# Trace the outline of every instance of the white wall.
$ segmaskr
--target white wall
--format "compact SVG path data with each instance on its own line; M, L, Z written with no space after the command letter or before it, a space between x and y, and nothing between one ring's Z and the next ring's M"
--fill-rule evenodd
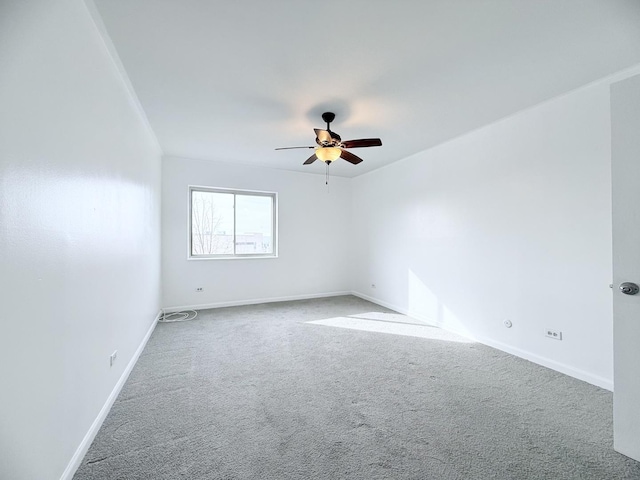
M353 180L354 291L391 307L466 334L503 349L599 385L612 389L612 360L611 261L610 140L609 81L602 81ZM562 331L563 341L545 338L544 331L548 327ZM504 318L514 322L511 330L502 325Z
M0 479L59 480L155 318L160 306L160 196L160 152L137 110L82 0L19 0L0 4L0 287L2 318L0 337ZM110 368L109 355L117 348L119 355L116 364Z
M328 191L323 175L310 174L221 162L165 157L163 161L162 200L162 245L163 307L214 306L270 300L299 298L350 291L350 239L348 234L351 216L350 179L331 176ZM278 192L279 207L278 258L209 260L188 260L188 185ZM310 170L323 171L321 165L310 165ZM196 287L203 287L203 293L196 293Z

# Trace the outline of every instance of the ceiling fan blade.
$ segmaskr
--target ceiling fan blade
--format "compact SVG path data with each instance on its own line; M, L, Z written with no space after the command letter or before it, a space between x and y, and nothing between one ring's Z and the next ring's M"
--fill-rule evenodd
M313 146L297 146L295 147L283 147L275 148L275 150L279 150L296 149L308 149L317 148Z
M381 146L382 144L381 139L377 138L370 138L368 139L364 139L348 140L343 142L344 148L357 148L366 147Z
M321 145L324 142L328 143L332 143L333 141L332 137L329 131L327 130L318 129L314 129L315 132L317 137L316 142Z
M342 151L340 158L341 158L355 165L361 163L363 160L359 157L347 151L343 150Z
M303 165L307 165L312 163L318 159L318 158L315 153L313 155L306 160L303 164Z

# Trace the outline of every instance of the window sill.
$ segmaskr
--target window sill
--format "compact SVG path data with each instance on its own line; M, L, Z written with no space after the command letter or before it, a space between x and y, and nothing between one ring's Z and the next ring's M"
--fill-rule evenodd
M187 260L191 261L192 260L196 261L209 260L245 260L268 259L274 259L278 258L278 254L274 255L257 255L235 256L188 256Z

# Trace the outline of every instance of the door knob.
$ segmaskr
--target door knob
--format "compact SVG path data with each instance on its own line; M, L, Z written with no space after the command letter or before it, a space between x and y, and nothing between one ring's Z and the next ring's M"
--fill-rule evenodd
M636 295L640 290L640 289L637 284L630 282L625 282L621 284L620 285L620 291L625 294L630 295Z

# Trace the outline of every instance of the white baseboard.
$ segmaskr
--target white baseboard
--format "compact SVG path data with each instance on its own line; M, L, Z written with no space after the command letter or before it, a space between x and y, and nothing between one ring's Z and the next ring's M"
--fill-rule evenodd
M145 347L159 320L162 315L161 310L156 317L136 351L124 370L122 374L102 408L75 452L67 467L60 478L60 480L71 480L81 463L88 450L109 412L132 370Z
M353 295L403 314L417 319L472 340L543 366L610 391L614 389L613 382L610 380L536 354L483 336L471 335L467 332L454 329L448 326L429 318L411 312L404 308L375 298L359 292L353 291Z
M241 300L203 304L176 306L163 308L163 311L167 313L172 313L187 310L197 310L217 308L258 304L310 299L339 296L352 295L352 291L342 291L340 292L332 292L313 294L308 294L280 297L276 297Z
M396 305L390 303L362 293L356 291L352 291L351 294L355 296L384 307L395 311L404 315L410 316L407 310L400 307ZM414 317L423 321L434 324L430 319L420 318Z
M478 342L532 362L594 385L613 392L613 381L604 378L576 368L566 364L535 354L531 352L514 347L495 340L484 337L475 337Z

